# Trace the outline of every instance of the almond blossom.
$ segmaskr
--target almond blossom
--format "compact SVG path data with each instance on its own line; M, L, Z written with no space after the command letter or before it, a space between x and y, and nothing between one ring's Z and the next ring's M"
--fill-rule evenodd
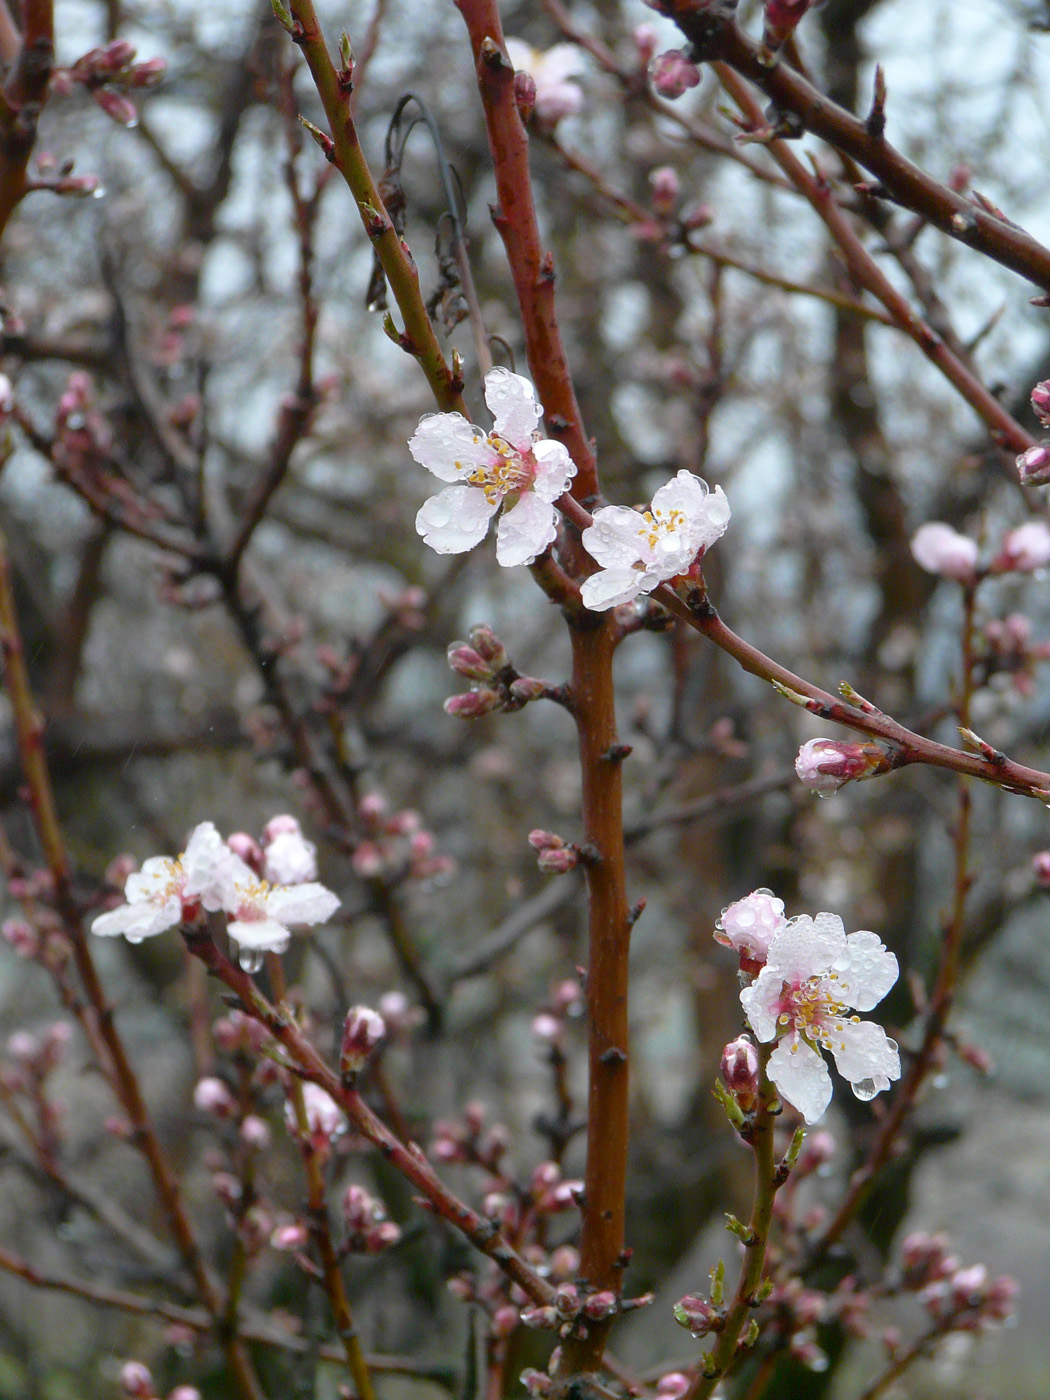
M538 436L536 430L542 411L529 380L500 366L485 375L485 398L495 424L489 434L457 413L425 414L408 445L413 458L442 481L455 483L426 501L416 516L416 529L430 547L441 554L464 553L484 539L490 519L504 506L497 529L496 559L503 567L530 564L556 539L556 514L553 503L566 491L576 469L564 445Z
M724 532L730 519L730 507L721 486L711 491L703 480L684 469L655 493L650 508L644 512L621 506L603 507L594 512L592 525L582 532L583 547L602 568L582 583L581 594L585 607L596 611L609 609L652 591L660 583L687 572L701 552L712 546Z
M808 1124L818 1121L830 1103L833 1083L820 1049L829 1050L858 1098L868 1100L901 1076L898 1048L879 1025L850 1014L850 1009L870 1011L898 980L898 961L873 932L862 931L846 935L841 919L828 913L793 918L771 941L766 962L753 983L742 990L739 997L750 1025L761 1042L781 1040L768 1062L768 1074L780 1094L800 1112Z
M104 936L124 935L129 942L136 943L196 918L200 908L216 912L222 905L224 887L223 876L226 862L233 858L212 822L206 822L197 826L191 834L185 851L178 857L151 857L144 862L141 871L131 874L125 884L125 904L94 919L91 932Z
M231 938L241 946L241 965L251 972L261 966L261 954L266 951L281 953L287 948L291 936L290 927L294 925L312 925L325 922L340 904L338 897L324 886L314 882L283 886L259 879L248 866L231 852L224 874L222 908L231 917L226 930Z

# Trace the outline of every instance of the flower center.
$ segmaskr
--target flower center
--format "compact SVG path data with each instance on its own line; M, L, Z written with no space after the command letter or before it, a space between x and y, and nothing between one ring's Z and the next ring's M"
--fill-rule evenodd
M792 1029L796 1045L799 1036L828 1050L845 1048L840 1036L848 1024L860 1022L859 1016L848 1016L848 1004L837 999L835 994L837 990L832 984L837 980L837 973L813 976L798 984L782 983L778 1024Z
M509 493L526 489L532 482L534 469L529 460L520 452L496 434L489 434L486 439L488 445L495 455L495 460L471 471L466 478L468 484L480 488L491 505L499 504Z
M677 533L686 521L685 513L676 508L665 513L661 510L648 510L643 513L644 524L638 528L638 533L651 550L655 549L661 537L666 537Z

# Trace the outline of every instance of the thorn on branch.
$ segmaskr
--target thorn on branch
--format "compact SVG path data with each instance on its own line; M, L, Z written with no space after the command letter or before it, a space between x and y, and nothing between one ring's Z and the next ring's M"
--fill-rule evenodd
M887 94L885 76L882 66L877 64L874 77L874 91L872 105L865 122L866 130L873 139L880 140L884 134L886 122L886 115L885 111Z

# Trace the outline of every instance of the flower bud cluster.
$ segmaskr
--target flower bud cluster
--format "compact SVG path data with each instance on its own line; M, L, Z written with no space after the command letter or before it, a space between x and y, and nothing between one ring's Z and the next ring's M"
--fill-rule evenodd
M445 879L453 873L455 866L453 859L435 853L436 841L434 835L423 827L419 813L411 808L390 812L383 794L372 792L358 802L357 814L361 833L351 859L354 871L362 880L379 880L389 883L411 880Z
M1016 1279L1007 1275L991 1278L984 1264L963 1267L952 1252L949 1239L942 1233L930 1234L919 1232L906 1237L900 1246L902 1291L915 1293L931 1319L942 1332L957 1331L969 1332L982 1331L1010 1320L1014 1315L1019 1286Z
M576 867L579 857L579 849L573 843L566 843L559 835L540 829L534 829L528 836L529 843L537 853L537 866L542 873L557 874L566 873Z
M385 1206L359 1186L351 1184L344 1193L342 1200L342 1213L346 1234L342 1249L343 1253L376 1254L383 1252L398 1242L402 1233L400 1227L386 1218Z
M576 979L565 979L554 985L548 1005L537 1013L532 1022L532 1034L542 1043L548 1046L553 1054L563 1055L566 1046L568 1020L580 1017L585 1009L585 1002L582 987Z
M443 707L447 714L466 719L478 718L485 714L497 711L512 712L533 701L549 697L552 691L548 683L538 678L520 674L513 666L501 641L488 626L478 625L471 629L468 641L455 641L449 647L447 653L449 667L453 672L473 682L471 690L446 698Z
M509 1144L509 1132L501 1123L485 1128L486 1110L480 1102L474 1101L464 1107L462 1120L436 1120L433 1125L433 1133L430 1154L443 1163L469 1164L481 1167L503 1183L500 1164Z
M126 95L126 91L151 87L163 79L167 66L165 60L159 57L136 63L136 48L126 40L117 39L101 47L91 49L68 68L57 69L51 79L52 92L66 96L78 85L84 87L103 111L120 124L130 127L137 125L137 111Z

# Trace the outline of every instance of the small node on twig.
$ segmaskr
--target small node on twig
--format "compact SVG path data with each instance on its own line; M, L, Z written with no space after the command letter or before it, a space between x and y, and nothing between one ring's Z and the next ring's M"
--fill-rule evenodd
M306 118L299 114L298 121L309 133L321 149L327 161L334 164L335 158L335 147L332 139Z
M611 746L600 755L600 760L604 762L613 763L623 762L633 751L633 746L628 744L618 743Z

